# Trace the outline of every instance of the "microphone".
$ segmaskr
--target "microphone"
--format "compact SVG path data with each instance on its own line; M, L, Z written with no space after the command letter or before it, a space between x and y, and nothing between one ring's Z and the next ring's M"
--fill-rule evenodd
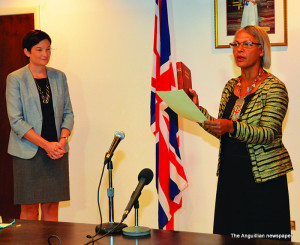
M114 153L114 152L121 140L125 138L125 134L121 131L116 131L118 132L115 132L113 141L108 151L105 156L105 160L104 162L105 164L109 162L111 159Z
M145 168L139 173L138 178L139 182L136 188L132 194L128 204L124 211L122 218L122 220L123 222L131 210L133 206L138 199L144 186L149 184L152 181L153 177L153 173L151 169Z

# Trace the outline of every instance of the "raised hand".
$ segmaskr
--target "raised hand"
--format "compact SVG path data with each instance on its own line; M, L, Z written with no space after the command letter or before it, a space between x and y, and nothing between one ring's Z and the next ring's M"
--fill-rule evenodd
M192 98L191 98L194 104L198 107L199 107L199 101L198 96L195 90L194 90L190 88L189 91L192 96Z

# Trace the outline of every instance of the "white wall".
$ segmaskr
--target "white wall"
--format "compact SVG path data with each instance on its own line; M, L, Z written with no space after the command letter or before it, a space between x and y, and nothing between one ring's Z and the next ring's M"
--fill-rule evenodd
M71 201L62 203L60 211L60 221L88 223L99 223L96 194L104 155L110 145L115 131L123 130L126 136L119 146L114 158L113 182L115 190L115 221L119 221L129 198L137 183L137 175L145 166L155 171L155 140L149 125L150 82L152 70L152 59L154 12L154 0L143 1L103 0L0 0L0 8L34 6L40 6L40 21L41 29L49 33L53 40L53 49L51 66L62 70L67 74L76 121L71 141L70 161ZM174 0L173 4L177 47L177 60L186 63L192 70L193 87L198 91L200 102L213 115L217 115L219 100L225 82L231 78L239 75L239 70L234 65L230 49L214 49L214 5L212 0ZM216 186L217 179L215 175L219 142L207 134L194 123L182 119L183 134L182 141L183 149L182 156L190 186L183 193L183 208L177 213L175 229L179 230L208 233L212 232ZM295 170L289 177L291 219L300 222L300 198L299 191L300 173L298 169L300 158L299 147L297 141L300 137L299 123L300 118L298 107L300 103L298 58L300 57L299 40L300 23L298 19L300 5L299 1L288 1L288 27L289 47L272 47L272 66L270 71L284 81L289 91L290 101L289 109L284 125L284 142L292 158ZM145 188L141 197L139 219L140 225L157 228L157 199L154 181ZM104 222L108 222L108 201L106 191L108 184L108 174L106 170L104 175L100 198ZM126 224L134 225L134 211L127 217ZM294 234L293 241L300 241L300 234L297 230Z

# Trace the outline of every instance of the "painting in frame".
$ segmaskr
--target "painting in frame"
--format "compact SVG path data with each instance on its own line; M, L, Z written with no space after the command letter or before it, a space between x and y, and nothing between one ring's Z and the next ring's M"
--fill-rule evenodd
M229 48L229 43L233 41L234 35L237 30L241 27L241 24L245 7L249 2L246 0L215 0L214 4L215 12L215 48ZM287 0L256 0L257 11L258 17L258 25L265 29L269 36L272 46L288 46L287 35Z

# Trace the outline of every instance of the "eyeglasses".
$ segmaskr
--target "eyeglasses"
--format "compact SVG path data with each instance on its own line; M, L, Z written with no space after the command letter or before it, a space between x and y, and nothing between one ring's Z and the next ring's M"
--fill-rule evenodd
M245 49L250 49L255 45L261 45L261 43L249 42L250 41L246 41L242 42L236 42L228 44L233 48L236 48L240 46Z

